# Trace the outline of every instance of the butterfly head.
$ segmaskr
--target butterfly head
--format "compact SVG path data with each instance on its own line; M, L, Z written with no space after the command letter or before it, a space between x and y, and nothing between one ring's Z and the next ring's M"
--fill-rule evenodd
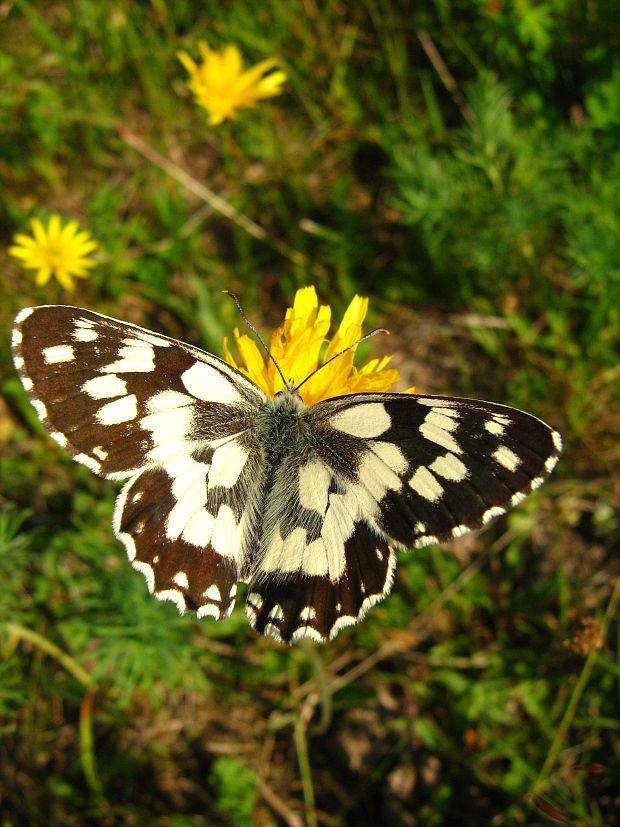
M287 395L291 395L300 398L297 388L293 379L291 378L285 383L283 388L279 391L274 394L274 399Z

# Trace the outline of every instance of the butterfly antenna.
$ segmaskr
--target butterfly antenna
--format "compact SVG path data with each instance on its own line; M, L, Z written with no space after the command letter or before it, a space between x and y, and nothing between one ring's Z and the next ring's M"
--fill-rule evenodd
M282 373L281 369L262 338L254 326L249 320L245 314L236 295L228 290L223 290L222 293L232 298L236 305L242 319L254 334L273 363L282 379L285 386L287 381Z
M362 342L380 333L383 333L389 336L391 332L387 329L383 328L378 328L363 336L353 343L338 353L331 357L325 362L320 365L306 377L300 384L295 387L296 392L301 387L320 370L350 350L353 349Z

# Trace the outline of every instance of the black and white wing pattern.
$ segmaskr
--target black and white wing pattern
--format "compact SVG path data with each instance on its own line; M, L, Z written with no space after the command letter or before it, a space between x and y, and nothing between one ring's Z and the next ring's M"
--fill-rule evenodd
M312 439L304 461L279 468L267 507L262 555L251 581L246 610L251 626L287 641L307 636L319 641L334 637L342 627L354 624L391 589L395 561L392 547L404 549L445 541L484 526L516 505L544 481L556 464L562 447L559 434L531 415L502 405L461 398L382 393L353 395L326 400L307 410L304 418Z
M524 412L487 402L447 397L384 393L337 397L307 408L292 384L272 398L225 362L195 347L90 311L64 305L22 309L16 318L12 342L14 363L39 418L57 443L94 472L111 479L127 479L116 503L113 526L133 565L146 578L149 590L161 599L172 600L180 610L221 619L233 610L238 580L249 582L246 612L252 627L287 643L306 636L323 642L358 620L390 591L395 564L394 548L411 548L454 538L486 524L520 502L551 473L561 450L561 436L539 420Z
M69 306L42 306L24 309L17 315L12 337L13 361L34 408L51 437L76 460L105 478L128 479L117 500L113 524L134 568L143 573L154 596L174 601L181 612L190 609L219 619L229 615L234 605L245 528L245 504L258 475L257 456L249 441L256 409L266 401L262 391L226 363L198 349L169 338L93 312Z

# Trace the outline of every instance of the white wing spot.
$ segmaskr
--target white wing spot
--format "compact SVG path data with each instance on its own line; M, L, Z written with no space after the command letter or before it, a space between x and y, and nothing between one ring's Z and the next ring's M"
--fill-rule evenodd
M266 553L261 561L261 569L267 571L276 571L280 573L296 571L304 567L304 557L309 554L313 558L317 553L314 545L319 549L318 555L323 561L323 569L326 565L324 552L320 554L323 545L320 539L306 547L307 534L305 528L298 525L287 537L285 542L281 536L279 523L275 528L267 549Z
M265 634L270 636L274 638L278 643L282 643L282 638L280 633L276 626L270 622L265 625L264 632Z
M216 522L216 519L202 506L189 518L183 529L181 536L183 540L197 547L202 548L206 547L211 539Z
M98 333L90 327L76 323L73 335L74 340L81 342L89 342L96 341L98 337Z
M20 345L22 341L23 337L22 333L20 329L16 327L12 330L11 343L12 347L16 347Z
M183 373L180 378L184 386L192 396L207 402L222 404L238 403L243 401L243 397L238 392L232 380L223 375L220 371L203 362L197 361L194 365Z
M135 394L131 394L120 398L104 405L98 410L95 416L97 421L104 425L113 425L134 420L137 416L137 399Z
M402 487L402 479L372 451L366 451L361 460L358 473L359 485L355 486L355 493L360 487L366 489L377 503L381 501L388 490L399 491ZM372 503L368 509L372 512L376 511ZM364 499L360 491L360 499Z
M391 424L391 419L384 405L376 402L372 403L353 404L332 416L329 421L330 426L340 431L359 438L376 438L388 430Z
M268 618L272 620L282 620L284 617L284 613L282 608L279 604L275 604L269 613Z
M139 336L141 340L145 341L151 345L162 347L170 347L171 343L166 339L149 332L141 330Z
M155 597L161 601L170 601L175 603L180 614L184 614L186 610L186 604L185 599L182 593L175 589L168 589L159 592L155 592Z
M183 571L179 571L172 577L172 581L178 586L184 589L188 589L189 584L187 574Z
M299 615L299 620L306 622L309 620L314 620L316 617L316 609L312 606L307 606L302 609Z
M144 373L153 372L155 369L154 361L155 355L153 348L149 345L144 346L142 342L139 346L126 345L120 348L118 353L119 359L105 366L100 370L104 373Z
M545 469L549 474L554 469L558 461L558 456L550 456L545 463Z
M74 461L84 465L92 471L96 473L101 473L101 465L98 461L91 457L83 453L79 453L73 457Z
M420 521L417 521L414 527L414 530L419 533L425 533L427 529L424 523Z
M369 446L376 455L381 460L398 475L402 475L408 467L408 463L406 458L401 449L394 443L383 441L376 441Z
M133 568L141 573L146 579L149 592L152 594L154 590L155 582L155 578L153 569L148 563L136 560L133 560L132 564Z
M39 418L39 419L43 420L47 418L47 411L46 407L44 403L37 399L32 399L31 403L35 409Z
M206 502L207 495L205 482L208 466L195 460L190 456L180 456L164 464L164 471L171 478L172 482L170 491L176 502L169 512L166 522L166 535L169 540L177 540L183 532L187 532L185 539L193 544L200 545L209 541L210 535L201 535L200 528L207 528L208 522L204 520L204 516L208 516L203 507ZM199 539L199 543L195 543L194 539Z
M193 401L191 397L176 391L170 390L158 392L149 398L146 404L147 411L152 414L173 410L191 405Z
M521 463L521 459L510 449L504 446L500 446L493 454L494 459L502 466L513 473Z
M465 525L458 525L453 528L451 533L453 537L457 538L462 536L470 531L469 527Z
M302 507L316 511L321 515L325 514L327 507L330 481L331 477L329 470L322 462L315 460L299 466L299 500Z
M235 517L231 508L226 505L222 505L219 509L213 533L211 539L211 544L214 550L223 557L239 560L244 524L243 520L237 525Z
M505 512L505 508L497 506L493 506L485 511L482 516L482 524L485 525L497 517L502 516Z
M23 387L26 391L30 391L32 390L34 386L33 382L29 377L25 376L21 379Z
M484 428L490 433L496 436L501 436L505 429L503 425L493 419L485 421Z
M214 619L219 620L220 616L220 611L216 605L209 603L199 607L197 611L197 619L207 616L213 617Z
M231 488L235 485L247 461L249 455L247 450L242 447L237 440L233 439L218 448L214 453L211 462L211 468L209 474L209 487L220 486Z
M17 370L21 371L24 367L24 361L23 357L15 355L13 359L14 364Z
M429 407L445 409L446 408L455 408L457 403L453 400L440 398L424 397L417 397L417 402ZM446 412L442 410L442 414Z
M151 432L154 446L148 453L148 459L154 462L165 461L169 456L179 453L187 453L188 448L186 437L192 427L193 419L193 411L191 406L178 405L179 397L189 401L189 397L177 393L173 391L164 391L148 399L147 408L152 412L140 420L141 428Z
M525 492L521 491L515 493L512 497L510 502L512 507L516 507L518 505L526 498L527 494Z
M326 643L326 638L320 634L317 630L310 626L305 625L297 628L293 633L291 637L291 642L295 642L303 638L307 637L318 643Z
M212 584L209 588L205 590L204 595L203 595L205 599L217 602L221 602L221 594L219 589L216 584Z
M345 543L352 536L355 526L355 521L353 515L357 515L359 510L358 501L353 493L342 494L331 493L329 497L329 504L321 531L321 537L303 548L302 569L306 575L323 576L328 575L331 581L335 582L341 578L343 574L346 560L345 551Z
M34 312L34 307L25 307L17 313L15 319L15 323L18 324L22 323L26 319Z
M563 447L561 435L556 431L552 431L552 439L555 447L559 454L561 452Z
M60 432L56 431L50 433L51 438L61 447L65 448L68 443L66 436Z
M95 455L96 457L102 461L106 460L108 456L108 452L103 449L103 448L99 446L92 447L91 453Z
M438 544L438 540L437 536L433 535L426 535L416 539L413 545L417 548L425 547L431 545Z
M52 364L70 362L75 358L74 348L70 345L58 345L45 348L43 351L44 360L46 364Z
M443 488L427 467L420 466L409 481L409 486L418 494L431 502L435 502L442 498L443 492Z
M450 432L454 430L458 427L458 422L451 418L433 410L426 415L425 420L419 428L420 433L428 440L437 444L456 454L461 454L462 450Z
M447 454L437 457L429 467L431 471L448 480L458 482L464 481L470 473L464 463L453 454L449 452Z
M263 599L261 595L257 592L253 592L249 594L247 599L248 603L252 604L256 610L261 610L263 603Z
M127 391L126 381L114 374L110 374L103 376L98 376L87 381L82 384L81 390L93 399L99 399L119 397L126 395Z
M494 414L493 417L494 421L501 424L506 426L511 424L512 420L508 417L504 415L500 414Z

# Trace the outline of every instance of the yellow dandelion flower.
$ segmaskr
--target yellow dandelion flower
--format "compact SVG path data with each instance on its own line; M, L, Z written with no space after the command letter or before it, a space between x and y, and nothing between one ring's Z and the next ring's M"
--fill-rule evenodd
M180 51L177 56L190 75L187 85L195 97L196 103L206 109L209 115L209 124L213 126L219 124L227 118L233 118L238 110L251 107L259 100L276 96L282 92L282 86L286 80L286 74L280 70L274 70L278 62L274 59L267 59L248 70L243 70L241 54L235 45L224 46L220 51L210 49L205 41L200 41L198 45L203 62L197 64L186 52Z
M69 221L63 228L59 214L52 214L46 229L38 218L31 220L32 236L19 233L14 236L14 245L9 248L8 253L18 259L23 268L37 270L35 280L37 285L45 285L53 275L65 289L71 292L74 288L74 278L87 278L95 262L88 256L100 245L91 238L89 231L79 231L78 221Z
M368 299L356 295L347 309L335 335L329 341L327 337L331 320L331 308L326 305L319 306L315 287L309 286L297 291L292 308L287 309L284 321L273 332L269 341L269 350L286 378L297 385L332 357L354 344L361 336L362 325L368 309ZM371 360L358 370L354 365L354 347L320 370L301 387L299 393L305 404L310 405L331 397L364 392L386 392L400 379L399 371L387 367L390 357ZM228 345L228 337L224 337L223 346L226 361L243 373L269 395L273 396L283 388L283 381L273 362L264 355L251 337L234 329L234 338L242 365L238 365ZM327 341L327 349L322 348Z

